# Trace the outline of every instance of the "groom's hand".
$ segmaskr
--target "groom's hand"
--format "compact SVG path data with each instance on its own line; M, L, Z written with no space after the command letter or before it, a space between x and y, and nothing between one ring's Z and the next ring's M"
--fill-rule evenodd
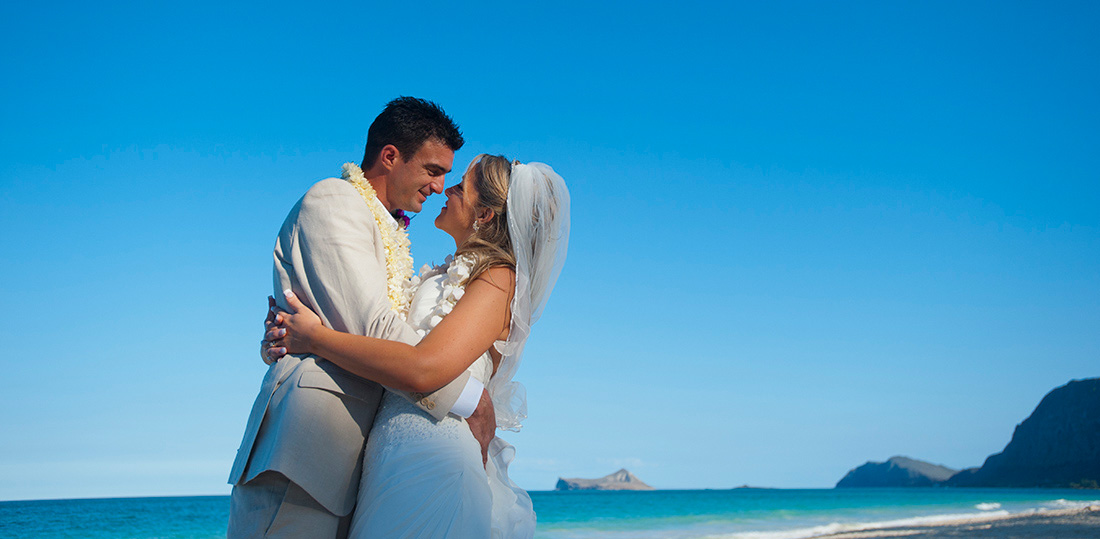
M467 422L475 438L480 445L483 459L483 466L486 465L488 448L490 443L495 436L496 425L495 414L491 398L486 388L482 394L479 402L472 415L467 418Z
M271 330L276 326L277 322L275 311L276 311L277 304L272 296L268 296L268 306L267 315L264 324L265 337L261 341L261 357L265 364L270 365L279 359L271 357L269 353L269 342L267 339L266 333Z

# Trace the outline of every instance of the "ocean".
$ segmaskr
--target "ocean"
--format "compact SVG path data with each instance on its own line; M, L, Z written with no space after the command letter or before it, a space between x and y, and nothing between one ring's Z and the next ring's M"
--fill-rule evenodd
M798 539L832 532L945 520L973 514L1008 514L1100 504L1100 490L974 489L735 489L731 490L669 490L633 492L577 491L531 493L539 521L536 538L545 539ZM229 503L228 496L179 497L21 501L0 502L0 538L171 539L224 539Z

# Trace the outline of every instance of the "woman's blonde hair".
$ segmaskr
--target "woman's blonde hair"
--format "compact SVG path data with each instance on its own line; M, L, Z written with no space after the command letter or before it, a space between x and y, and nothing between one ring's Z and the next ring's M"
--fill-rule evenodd
M511 241L507 219L507 202L512 164L506 157L495 155L481 154L476 157L467 169L467 174L472 174L471 180L477 193L476 209L487 208L493 212L493 216L488 222L480 223L471 235L456 251L456 255L471 254L475 260L469 280L473 280L484 271L495 266L505 266L515 270L516 261Z

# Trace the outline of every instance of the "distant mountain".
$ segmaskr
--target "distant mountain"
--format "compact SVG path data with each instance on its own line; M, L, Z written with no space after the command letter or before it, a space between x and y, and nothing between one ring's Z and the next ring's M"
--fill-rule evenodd
M836 488L881 487L927 487L938 486L956 474L956 470L942 466L901 456L895 456L884 462L868 462L863 465L851 470L836 484Z
M1100 482L1100 378L1073 381L1052 391L1045 396L1029 417L1016 427L1011 440L1002 452L988 457L982 467L969 469L958 473L947 482L948 486L974 487L1097 487Z
M569 478L559 478L555 490L654 490L652 486L647 485L626 469L622 469L609 475L595 479Z

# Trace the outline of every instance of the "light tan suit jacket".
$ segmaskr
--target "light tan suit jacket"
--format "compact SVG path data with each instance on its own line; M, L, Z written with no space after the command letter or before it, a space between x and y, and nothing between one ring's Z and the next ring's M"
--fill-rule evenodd
M382 393L382 386L349 373L320 357L287 355L269 367L251 413L229 480L230 484L245 483L269 469L285 475L335 515L345 516L354 508L362 470L362 454ZM274 251L274 295L285 309L282 289L291 288L301 300L315 310L325 325L339 331L416 344L421 338L391 309L387 294L386 260L380 231L367 204L356 189L344 180L332 178L316 183L293 208L282 226ZM442 418L451 409L470 376L466 373L431 395L404 394L408 398L436 418Z

